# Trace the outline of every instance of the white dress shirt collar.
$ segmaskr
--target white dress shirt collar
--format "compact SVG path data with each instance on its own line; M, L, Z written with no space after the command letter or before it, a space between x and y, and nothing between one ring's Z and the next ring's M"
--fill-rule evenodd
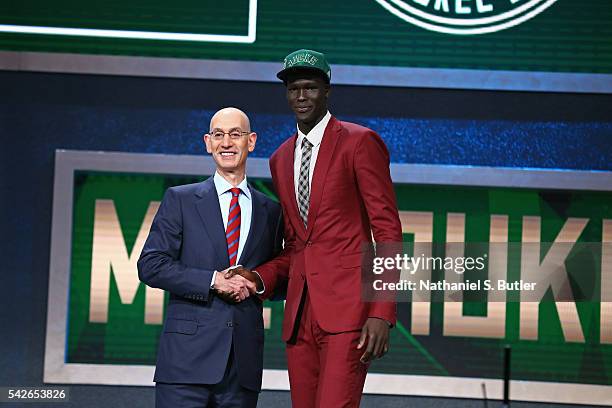
M219 196L229 191L233 186L224 178L216 171L213 178L214 183L218 196ZM239 188L246 198L251 199L251 193L248 187L247 176L238 184L237 188Z
M308 134L304 134L297 125L297 131L298 137L296 146L301 148L301 144L304 137L314 146L320 145L326 128L331 118L331 114L328 110L324 117L312 128Z

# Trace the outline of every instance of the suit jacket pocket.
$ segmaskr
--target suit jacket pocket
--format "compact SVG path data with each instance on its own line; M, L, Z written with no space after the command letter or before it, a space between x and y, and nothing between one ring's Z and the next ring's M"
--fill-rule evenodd
M342 254L340 257L341 264L343 268L356 268L361 267L362 263L362 253L360 252L356 252L358 253Z
M197 329L197 322L194 320L188 320L168 318L166 322L164 333L179 333L188 335L192 335L196 333Z

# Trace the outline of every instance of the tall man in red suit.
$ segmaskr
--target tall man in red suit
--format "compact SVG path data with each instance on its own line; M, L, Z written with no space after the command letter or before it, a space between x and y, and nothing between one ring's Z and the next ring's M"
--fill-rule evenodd
M285 222L285 248L278 257L256 268L261 280L251 271L243 269L234 271L256 282L264 297L270 296L276 287L288 280L287 294L282 336L287 343L287 355L293 408L358 407L370 360L383 356L389 346L389 330L396 322L396 304L390 301L364 302L361 295L361 267L363 246L371 241L372 234L377 244L402 241L402 233L389 168L389 155L385 144L374 131L356 124L340 121L328 113L327 102L330 91L331 70L323 54L312 50L297 50L286 57L283 69L276 75L285 83L287 100L297 119L297 132L280 146L270 159L271 174L279 197Z

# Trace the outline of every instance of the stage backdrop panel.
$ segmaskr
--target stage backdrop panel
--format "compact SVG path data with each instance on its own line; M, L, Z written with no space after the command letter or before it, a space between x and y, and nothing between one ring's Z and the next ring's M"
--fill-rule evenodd
M523 320L518 292L510 295L500 311L500 303L467 302L452 309L433 294L431 303L399 302L397 327L392 330L392 347L388 356L372 364L365 391L371 393L483 398L483 383L490 398L500 398L504 345L511 344L513 352L511 398L519 400L612 405L612 303L601 294L612 292L612 251L612 173L600 172L392 164L392 173L406 242L423 239L444 244L450 217L464 216L465 242L490 242L493 222L502 225L509 245L520 245L528 225L536 225L543 243L555 242L560 232L579 219L584 224L576 244L591 251L571 254L564 261L570 286L582 302L556 302L551 291L537 301L540 305L530 323ZM167 293L140 284L135 265L164 192L170 186L201 181L215 171L211 157L94 152L56 151L56 162L44 380L48 383L151 385ZM288 389L284 345L280 339L283 301L264 303L265 336L264 389ZM248 160L250 182L261 191L275 198L266 159L252 158ZM509 260L508 277L516 280L528 273ZM491 317L495 311L503 320L501 329L491 331ZM526 323L536 328L535 334L524 329ZM542 259L550 248L543 244Z
M607 0L559 1L555 0L435 0L319 0L304 2L233 0L223 2L183 0L172 1L90 2L28 0L17 2L5 2L0 8L0 50L63 53L50 55L2 56L9 59L4 68L81 72L116 73L143 75L272 80L283 57L296 48L310 48L325 51L336 68L332 79L340 83L406 86L610 92L612 67L612 11ZM100 55L162 57L150 62L141 59L101 58ZM96 58L84 59L72 54L87 54ZM581 74L567 76L561 73Z

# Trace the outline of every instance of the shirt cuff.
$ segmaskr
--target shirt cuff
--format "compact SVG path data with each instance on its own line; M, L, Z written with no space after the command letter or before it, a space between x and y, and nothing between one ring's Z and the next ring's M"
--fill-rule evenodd
M263 290L259 291L254 292L258 295L260 295L264 293L265 291L265 284L263 280L257 271L254 270L251 272L255 273L261 282L262 284L262 289Z
M212 289L214 289L215 278L217 273L219 272L215 271L217 270L213 271L212 277L210 285L211 290Z

